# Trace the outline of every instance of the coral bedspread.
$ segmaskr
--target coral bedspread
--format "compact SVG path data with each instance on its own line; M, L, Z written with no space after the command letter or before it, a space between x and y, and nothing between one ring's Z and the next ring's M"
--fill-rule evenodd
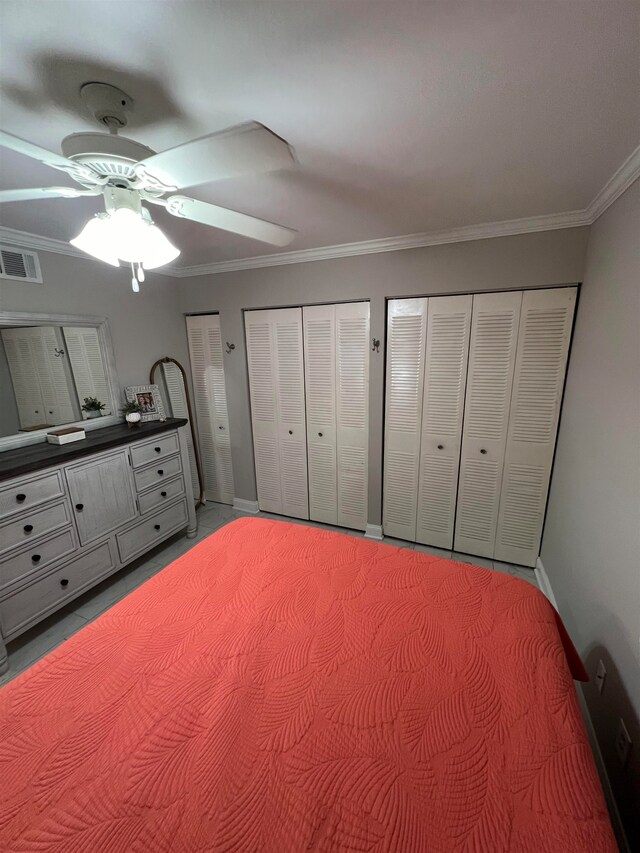
M213 534L2 690L0 694L0 848L4 851L99 853L183 851L396 851L515 851L592 852L617 850L575 696L563 638L550 605L535 587L507 575L335 533L274 521L242 519Z

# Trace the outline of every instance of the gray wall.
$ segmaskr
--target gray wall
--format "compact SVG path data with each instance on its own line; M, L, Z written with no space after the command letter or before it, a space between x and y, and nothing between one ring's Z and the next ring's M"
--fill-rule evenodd
M236 349L225 357L225 365L236 497L253 501L257 496L256 490L242 309L291 306L328 302L369 299L371 303L371 335L385 342L385 297L524 288L572 283L581 281L589 229L581 228L482 240L417 249L183 279L179 285L180 308L185 313L220 312L223 341L235 342ZM381 524L381 497L383 421L383 384L384 356L382 351L371 356L370 387L369 488L369 523Z
M115 268L100 262L39 251L44 285L0 280L0 310L102 316L109 320L120 387L148 382L150 368L154 361L164 355L171 355L186 365L188 360L185 324L178 307L179 284L176 280L150 271L138 294L131 291L130 274L126 268Z
M635 183L591 228L585 274L578 310L541 556L563 618L593 678L598 659L603 659L608 672L603 693L599 696L592 681L584 691L607 768L629 835L633 838L632 849L640 850L640 560L640 180ZM613 748L619 717L623 716L634 743L627 770L622 769Z

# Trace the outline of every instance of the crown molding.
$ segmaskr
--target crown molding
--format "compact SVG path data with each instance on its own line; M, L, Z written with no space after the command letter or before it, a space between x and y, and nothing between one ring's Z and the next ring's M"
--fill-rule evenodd
M585 210L579 210L555 214L481 224L445 230L327 246L219 262L176 269L173 274L178 278L207 274L218 274L232 271L317 261L394 251L527 233L584 226L590 224Z
M624 162L595 197L586 210L591 220L590 225L597 220L607 209L612 204L640 177L640 144Z
M613 175L585 209L504 221L486 223L450 229L277 253L179 268L166 267L161 270L162 275L175 278L181 278L284 265L326 260L485 239L592 225L640 175L640 146L638 146ZM98 263L102 262L87 255L66 242L0 226L0 242L74 257Z

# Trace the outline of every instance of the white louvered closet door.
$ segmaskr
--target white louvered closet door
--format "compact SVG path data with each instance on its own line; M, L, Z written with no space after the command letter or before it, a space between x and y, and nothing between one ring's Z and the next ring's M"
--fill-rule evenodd
M12 381L21 428L25 429L45 423L44 414L45 410L33 353L30 342L27 337L21 334L22 329L7 329L2 331L2 336Z
M507 443L495 548L495 559L534 566L538 555L563 390L576 297L576 287L525 292L523 296Z
M261 510L302 518L309 518L302 322L302 313L300 308L245 312L245 321L258 501Z
M78 420L80 413L79 404L74 405L72 398L71 379L65 368L64 355L55 355L62 350L62 341L57 338L55 328L43 326L29 329L31 345L45 409L45 421L50 424L62 424ZM108 404L109 396L98 397L109 408ZM104 409L103 414L109 413Z
M335 305L336 351L337 449L338 499L338 525L365 531L367 522L368 494L369 352L369 337L370 307L368 302Z
M427 315L428 300L424 298L390 300L388 305L385 438L384 465L383 527L386 535L415 541L421 428Z
M472 295L430 298L428 305L420 461L420 473L417 510L416 541L445 549L452 549L458 484L458 479L472 304Z
M93 327L63 327L66 349L72 369L78 398L81 405L85 397L95 397L106 404L105 414L113 414L110 410L109 403L110 397L97 329ZM87 413L83 412L82 417L86 419Z
M161 366L172 416L176 418L186 418L189 422L189 415L186 400L183 376L176 364L172 362L165 362ZM190 463L192 490L193 497L198 499L200 492L195 454L191 432L190 428L186 434L187 451Z
M456 551L492 558L494 554L496 532L517 341L522 292L475 294L473 298L473 307L458 497L454 547Z
M206 499L229 504L233 503L234 487L222 346L219 315L187 316L187 333L191 364L198 435Z
M330 305L303 307L305 382L309 495L309 516L311 520L337 525L338 521L338 483L336 417L336 326L335 307Z

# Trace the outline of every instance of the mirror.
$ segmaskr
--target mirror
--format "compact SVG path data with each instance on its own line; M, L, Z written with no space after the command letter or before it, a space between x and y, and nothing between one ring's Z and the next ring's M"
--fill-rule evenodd
M205 503L202 471L187 380L185 370L177 360L166 356L153 364L150 373L150 383L158 385L168 416L179 418L185 418L189 421L190 432L187 438L187 445L192 477L193 494L196 499L196 507Z
M86 421L118 414L114 409L113 398L98 327L94 325L80 325L77 318L70 324L42 323L0 325L0 438L17 435L24 435L64 424Z

